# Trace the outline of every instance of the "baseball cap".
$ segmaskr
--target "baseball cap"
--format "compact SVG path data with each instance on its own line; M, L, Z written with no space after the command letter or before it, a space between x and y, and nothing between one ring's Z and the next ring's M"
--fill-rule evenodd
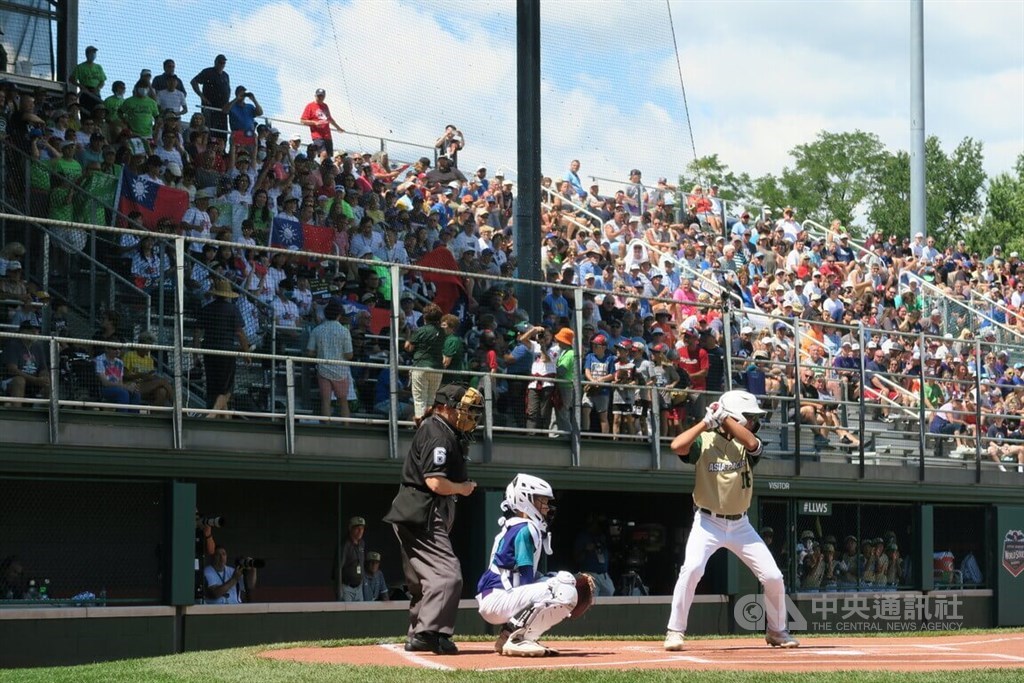
M364 518L359 516L353 516L349 521L348 527L351 528L358 526L366 526L366 522Z
M642 175L640 170L636 169L631 169L629 175Z
M667 347L664 343L659 343L651 346L651 351L655 353L664 353L667 351Z
M318 88L315 92L316 97L317 96L325 96L325 90L321 88Z
M591 344L596 344L607 345L607 338L603 335L599 334L594 336L591 340Z

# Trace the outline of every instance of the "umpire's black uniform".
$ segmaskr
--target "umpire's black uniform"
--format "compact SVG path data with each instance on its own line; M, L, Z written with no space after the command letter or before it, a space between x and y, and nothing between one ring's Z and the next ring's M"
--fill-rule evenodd
M417 430L403 466L401 487L384 521L392 523L401 546L404 573L411 596L409 638L417 637L432 644L441 636L448 638L452 635L462 588L461 564L455 554L448 534L454 522L456 495L443 496L433 493L426 484L427 477L443 477L456 484L468 481L465 439L454 427L436 413L423 420ZM438 393L437 402L443 402L442 393L449 387L444 387Z

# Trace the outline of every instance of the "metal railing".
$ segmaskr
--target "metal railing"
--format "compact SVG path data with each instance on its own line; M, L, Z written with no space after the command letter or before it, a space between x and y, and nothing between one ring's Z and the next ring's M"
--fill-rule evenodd
M48 407L51 441L58 444L60 415L67 410L102 409L169 417L176 445L184 443L185 417L244 417L283 423L289 453L296 452L296 426L304 424L387 426L392 457L397 458L398 428L406 426L403 387L405 374L425 371L404 361L398 344L406 335L397 295L392 297L385 336L372 329L372 343L383 342L383 347L372 353L367 348L351 361L307 358L303 353L310 321L284 344L279 344L280 329L271 329L271 344L249 351L201 348L188 340L183 294L186 241L231 244L169 235L176 256L173 343L148 345L128 342L101 342L75 337L35 337L5 332L0 337L45 343L50 387L44 395L5 398L11 404ZM591 347L579 333L571 346L576 358L574 377L540 377L516 371L494 373L474 366L449 373L480 385L487 401L484 424L485 451L490 452L495 438L528 435L556 436L571 449L573 465L580 466L582 441L614 439L651 451L650 469L663 468L662 454L682 426L702 416L701 407L729 387L754 389L747 366L753 362L738 353L737 334L744 310L723 311L718 332L723 342L721 387L675 389L633 377L607 382L586 380L580 363ZM769 457L792 458L796 467L834 457L859 466L860 476L867 476L866 465L886 462L919 466L922 479L927 465L946 463L961 467L973 462L979 479L983 467L995 466L982 431L957 435L933 430L936 407L926 407L921 377L892 367L874 371L885 390L836 396L833 401L845 416L857 415L857 425L842 419L814 425L804 424L808 405L815 405L803 392L804 370L821 371L828 382L840 383L830 364L817 369L798 351L802 346L802 322L793 325L793 347L768 359L774 380L756 392L773 415L765 424L764 438ZM121 392L104 392L93 384L99 350L109 347L147 349L158 355L172 396L171 405L124 404ZM387 388L383 402L359 397L348 415L317 414L314 364L347 366L360 391ZM239 359L235 406L216 407L191 399L201 385L190 382L191 358L219 356ZM622 429L605 432L582 422L585 395L603 389L628 397L628 410L623 409ZM437 269L266 248L257 249L387 270L398 293L407 273L446 273ZM606 292L573 287L570 314L554 324L582 332L585 295ZM983 396L980 372L941 379L948 393ZM963 367L979 366L983 349L997 349L976 339L957 348ZM546 283L465 273L464 279L487 277L509 291L530 286L547 288ZM49 225L113 233L148 234L142 231L38 219ZM939 336L892 334L920 350L948 342ZM974 408L948 408L944 414L966 416L982 428L988 418L979 401ZM865 349L879 331L834 325ZM631 315L641 312L641 296L622 293L614 295ZM960 456L973 443L974 459L954 460L946 457L947 446L955 442ZM999 447L1013 450L1024 439L1008 436ZM831 443L829 435L858 442L856 448ZM761 349L772 333L766 330L756 338ZM720 311L719 303L695 305L707 311ZM929 454L928 443L937 443L941 459ZM865 377L867 369L863 356L856 376ZM66 350L95 348L72 358ZM870 417L872 410L881 413L887 421ZM906 428L894 428L892 421L907 422ZM782 319L761 313L772 322ZM352 329L362 324L359 314ZM1000 451L1000 457L1016 454Z

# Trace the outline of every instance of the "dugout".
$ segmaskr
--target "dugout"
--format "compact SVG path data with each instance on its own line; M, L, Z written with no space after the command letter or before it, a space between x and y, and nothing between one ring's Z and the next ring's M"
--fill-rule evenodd
M286 640L361 636L394 636L405 628L403 603L354 605L334 602L331 572L338 542L351 515L367 518L366 547L381 552L389 585L402 581L392 531L380 521L395 491L391 471L357 481L206 478L191 480L148 478L8 476L0 480L0 557L18 555L32 577L50 579L52 597L47 601L0 601L0 665L82 662ZM964 628L1020 624L1021 578L1010 575L1015 556L1003 537L1024 526L1024 507L1004 503L982 504L874 499L852 500L796 480L785 496L763 483L752 510L755 526L771 525L790 544L808 527L821 535L872 535L892 531L908 549L911 583L894 587L882 599L918 600L952 593L958 596ZM565 634L659 633L668 615L670 592L693 512L684 476L638 490L616 489L612 481L553 471L540 473L555 485L560 508L553 530L555 555L549 569L566 568L576 534L595 516L610 527L617 520L620 537L612 567L627 567L631 551L641 546L647 561L635 568L652 595L635 594L604 598L585 619L560 628ZM232 556L260 556L267 561L251 605L194 605L194 526L196 510L225 517L227 523L213 532ZM734 612L738 598L758 591L752 575L732 556L721 552L709 564L691 617L692 633L725 633L737 630ZM481 493L462 503L454 540L463 561L467 599L484 564L508 473L480 466ZM983 578L980 583L937 581L930 561L935 552L951 552L957 569L968 551L976 557ZM459 618L459 633L486 633L472 600L465 600ZM808 611L824 595L788 583L793 604ZM840 591L837 599L878 599L878 589Z

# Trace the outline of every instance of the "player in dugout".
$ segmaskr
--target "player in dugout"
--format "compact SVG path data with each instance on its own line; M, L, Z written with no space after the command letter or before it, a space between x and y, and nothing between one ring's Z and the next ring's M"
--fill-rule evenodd
M411 597L409 626L405 650L412 652L431 652L442 655L457 655L458 647L451 641L462 588L462 570L449 536L455 519L455 508L458 497L472 495L477 483L469 479L466 463L469 441L483 410L483 395L476 389L449 383L436 392L433 405L416 422L416 432L402 468L401 486L384 521L392 524L400 545L404 572Z
M796 648L800 643L787 632L785 598L783 576L766 544L750 523L747 513L752 497L752 469L762 454L762 444L755 434L765 413L754 395L742 390L727 391L706 409L704 417L673 440L671 447L680 459L695 465L694 518L685 553L685 559L674 588L671 613L664 645L665 650L678 651L683 649L689 611L697 585L712 554L722 547L728 548L742 560L764 586L764 614L767 627L766 641L771 647Z

